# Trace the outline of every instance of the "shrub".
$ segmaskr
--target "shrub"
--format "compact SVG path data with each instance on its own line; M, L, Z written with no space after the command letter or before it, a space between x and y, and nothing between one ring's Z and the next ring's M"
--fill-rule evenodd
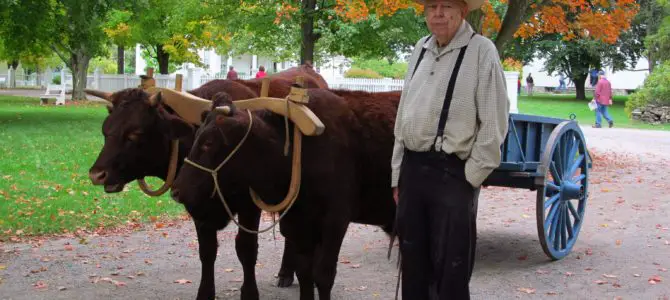
M347 78L366 78L379 79L384 78L383 76L376 72L372 70L368 69L362 69L353 67L346 72L345 71L344 77Z
M52 80L52 84L56 84L57 85L61 84L61 79L60 75L56 75L54 76L53 76Z
M666 105L670 105L670 61L655 68L653 72L645 79L643 87L636 92L632 94L626 104L625 110L629 115L636 109L651 104Z
M407 63L399 63L395 62L391 64L386 60L372 60L355 59L352 64L352 68L367 69L371 70L379 74L383 77L397 79L403 79L407 71Z

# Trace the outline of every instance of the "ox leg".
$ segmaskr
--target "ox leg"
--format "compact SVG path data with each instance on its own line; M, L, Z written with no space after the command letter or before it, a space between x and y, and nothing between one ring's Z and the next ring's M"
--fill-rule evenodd
M278 274L277 287L289 287L293 284L294 278L295 265L296 255L296 251L294 243L289 239L285 239L283 256L281 266Z
M326 219L323 223L322 237L320 242L316 249L314 269L313 268L315 282L319 295L320 300L331 300L331 293L334 282L336 276L338 259L342 243L348 227L348 219L343 217L343 214L338 213Z
M218 247L217 234L216 229L208 228L201 223L195 221L196 231L199 244L199 254L201 262L201 280L196 299L200 300L209 299L215 299L215 290L214 269L217 249Z
M238 233L235 245L237 257L242 265L244 277L241 292L241 300L255 300L259 299L259 293L255 276L255 268L257 260L258 250L258 235L248 233L238 228ZM258 230L261 214L260 210L254 208L252 209L246 209L238 213L240 224L251 230Z
M300 290L300 300L314 300L314 278L313 274L314 248L314 244L311 239L308 241L300 241L299 245L296 245L296 274L298 278Z

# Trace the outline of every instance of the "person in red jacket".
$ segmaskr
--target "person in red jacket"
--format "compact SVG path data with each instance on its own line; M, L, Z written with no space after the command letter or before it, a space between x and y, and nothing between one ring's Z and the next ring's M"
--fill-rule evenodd
M227 74L227 79L231 80L235 80L238 79L238 75L236 71L235 71L233 66L230 66L229 68L229 72Z
M611 129L613 126L613 120L608 111L608 106L612 105L612 90L611 83L607 79L603 70L598 73L599 79L596 85L594 98L596 101L597 106L596 111L596 122L593 128L601 128L601 120L603 116L608 122Z
M266 74L264 66L260 66L259 69L259 70L256 75L256 78L262 78L266 76Z

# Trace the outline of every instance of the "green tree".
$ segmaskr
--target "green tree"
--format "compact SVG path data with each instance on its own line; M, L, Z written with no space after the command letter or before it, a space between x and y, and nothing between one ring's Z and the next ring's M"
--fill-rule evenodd
M0 36L4 37L5 45L10 49L29 49L33 47L41 48L48 47L69 67L73 74L73 99L86 99L84 91L86 84L86 75L90 59L102 53L108 41L103 31L104 18L116 2L111 0L82 1L78 0L25 0L7 2L0 8L3 22L0 28ZM6 38L8 37L22 37L20 38Z
M640 37L644 37L644 45L646 48L646 54L649 61L650 71L653 71L654 67L659 65L666 61L670 60L670 3L666 0L645 0L639 16L640 30L643 33L636 36Z

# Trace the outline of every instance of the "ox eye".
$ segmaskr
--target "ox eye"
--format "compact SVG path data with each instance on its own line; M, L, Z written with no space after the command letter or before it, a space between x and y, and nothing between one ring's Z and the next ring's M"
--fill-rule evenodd
M127 138L131 141L136 142L138 141L142 133L141 131L137 130L128 134Z
M206 140L201 146L201 150L205 152L208 152L212 147L213 146L213 142L210 140Z

